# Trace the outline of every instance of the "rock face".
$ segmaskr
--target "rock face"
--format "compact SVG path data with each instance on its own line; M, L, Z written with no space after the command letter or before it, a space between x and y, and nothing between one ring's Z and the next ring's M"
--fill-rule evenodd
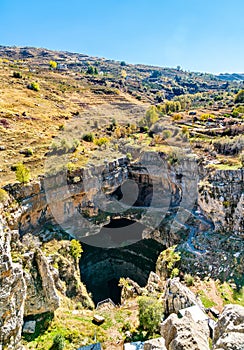
M228 305L224 308L223 312L218 320L217 324L214 330L213 349L216 350L244 350L244 307L237 305Z
M145 287L148 292L148 293L153 294L164 291L163 290L163 285L162 281L159 276L159 275L151 271L149 275L149 276L146 287Z
M168 163L165 154L153 152L145 152L138 162L128 165L128 159L123 158L84 169L80 169L68 174L64 172L26 185L15 184L5 188L20 204L18 212L12 213L10 219L12 227L19 225L21 234L34 231L45 240L51 239L51 233L44 227L47 222L54 225L58 224L69 234L82 242L99 247L108 248L110 236L103 243L107 247L97 244L97 239L103 227L109 224L115 219L128 219L144 226L141 233L141 238L157 240L162 245L167 247L177 244L190 253L182 257L187 271L198 271L201 277L208 276L225 280L230 274L240 279L243 274L244 249L243 244L240 240L243 234L243 169L228 171L211 171L202 169L192 157L185 157L173 165ZM136 196L130 204L123 202L123 187L126 182L134 183ZM90 244L87 238L94 239L96 244ZM236 257L238 261L238 270L235 261ZM222 235L226 236L226 241L222 239ZM216 229L220 237L216 236Z
M207 323L203 322L194 322L190 314L184 316L180 320L176 314L171 314L161 326L161 334L165 340L166 350L209 350L208 339L209 335L209 331Z
M64 295L82 304L82 306L90 309L94 309L94 304L91 297L88 293L85 286L81 281L80 271L77 262L68 254L70 242L66 241L67 242L62 242L62 249L61 247L62 255L60 251L56 251L53 256L49 256L50 263L50 267L56 288ZM52 267L53 263L55 263L56 267Z
M229 170L215 172L206 176L202 185L199 186L199 192L198 203L202 209L214 223L217 230L218 229L228 231L238 236L243 234L244 223L243 214L243 208L244 174L244 169L241 169L233 171Z
M40 249L36 249L34 256L30 273L26 272L25 275L25 279L27 287L27 293L25 303L25 316L39 314L47 312L52 312L56 310L59 306L59 298L57 294L52 276L47 260Z
M173 313L178 314L179 310L195 305L197 305L203 310L205 309L204 308L200 300L196 297L194 293L191 292L189 288L188 288L182 284L180 282L177 277L173 279L169 279L166 284L165 295L164 294L165 305L164 310L165 308L165 315L166 317Z
M22 269L18 264L13 264L10 252L10 238L11 236L9 232L4 232L0 221L0 294L0 348L13 349L17 349L22 348L17 344L19 344L23 322L24 309L24 305L26 294L26 287Z

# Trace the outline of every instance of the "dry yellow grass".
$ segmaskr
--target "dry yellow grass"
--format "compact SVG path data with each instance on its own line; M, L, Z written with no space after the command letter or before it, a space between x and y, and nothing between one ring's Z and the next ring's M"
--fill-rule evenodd
M130 111L134 108L139 108L138 115L133 114L133 118L140 119L140 109L144 110L148 107L126 93L118 92L110 94L96 94L94 86L88 85L80 75L69 72L61 73L57 71L51 71L46 68L36 68L32 71L29 67L23 66L22 62L15 62L13 67L11 62L1 60L0 65L0 145L6 148L0 152L0 171L1 185L15 180L15 175L10 167L21 161L31 169L32 178L43 173L43 165L45 161L45 155L54 138L61 135L60 131L63 127L72 129L74 123L79 136L93 127L95 119L102 125L110 122L111 118L115 118L119 122L129 122L131 117ZM28 84L35 81L39 83L40 91L33 91L27 88ZM29 148L33 150L33 156L26 157L19 152ZM23 75L21 79L13 78L13 71L18 71ZM80 164L84 164L84 157L82 157ZM75 115L79 111L79 116Z

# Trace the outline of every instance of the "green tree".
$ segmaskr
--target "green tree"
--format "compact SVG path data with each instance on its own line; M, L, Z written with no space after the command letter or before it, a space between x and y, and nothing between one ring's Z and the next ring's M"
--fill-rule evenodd
M49 65L51 69L57 69L58 64L57 63L56 61L50 60Z
M20 164L17 164L16 169L16 180L20 182L21 183L25 183L29 182L30 178L30 170L27 168L22 163L18 163Z
M181 257L180 252L176 252L176 245L173 246L168 248L162 252L160 254L157 261L156 268L157 272L161 277L165 279L170 277L171 278L175 277L179 274L179 270L177 266L177 265L180 261Z
M87 72L85 73L93 75L95 72L93 66L88 66Z
M140 327L143 329L148 332L148 336L152 336L156 333L158 332L160 323L163 315L163 307L161 303L155 298L144 296L142 296L138 298L139 310L139 317Z
M150 127L155 123L158 121L159 117L158 111L156 107L157 106L152 106L147 110L145 118L143 120L144 124L149 127Z
M234 100L235 103L244 103L244 89L243 89L239 91L235 97Z
M72 241L71 239L70 248L70 253L73 258L77 261L79 260L83 251L82 247L81 246L80 242L74 239Z

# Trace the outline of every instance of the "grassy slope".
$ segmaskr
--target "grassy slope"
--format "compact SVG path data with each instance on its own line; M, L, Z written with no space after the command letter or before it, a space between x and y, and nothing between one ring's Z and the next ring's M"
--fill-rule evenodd
M15 68L11 67L11 63L0 61L0 146L6 147L6 150L1 151L0 166L1 172L1 184L15 180L15 173L10 171L10 167L19 162L24 162L31 170L32 175L35 176L43 172L44 156L56 136L60 134L59 130L64 125L68 125L76 120L76 127L81 138L83 133L91 128L96 120L103 124L108 122L115 116L118 121L122 121L128 118L128 111L134 108L141 110L145 109L142 103L130 96L111 88L110 94L97 94L92 90L90 85L80 79L80 74L77 76L67 72L63 73L51 71L48 68L44 69L37 69L34 73L20 63L15 63ZM27 85L36 80L40 86L40 91L36 92L27 88ZM33 155L27 158L18 152L30 148L33 150ZM22 73L23 79L12 78L12 75L16 70ZM79 117L73 115L78 112L81 113Z

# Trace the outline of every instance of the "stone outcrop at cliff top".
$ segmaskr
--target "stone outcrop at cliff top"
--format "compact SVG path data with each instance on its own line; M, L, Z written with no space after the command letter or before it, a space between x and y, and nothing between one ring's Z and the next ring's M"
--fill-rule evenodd
M205 309L204 308L201 302L190 289L185 286L181 284L177 277L173 279L169 279L166 284L165 289L165 296L164 294L165 304L164 308L165 310L165 315L166 317L171 314L173 313L178 314L179 310L196 305L197 305L203 310Z
M213 348L215 350L244 350L244 307L237 305L227 305L224 309L218 321L214 331Z
M165 339L165 343L167 350L209 350L209 342L208 344L209 330L207 322L194 322L190 314L185 315L183 318L179 319L176 314L171 314L161 326L161 334Z
M21 332L23 323L24 305L26 294L26 287L22 267L17 264L13 264L10 252L10 232L4 232L0 221L0 349L2 345L5 349L20 349L19 343L21 336Z

